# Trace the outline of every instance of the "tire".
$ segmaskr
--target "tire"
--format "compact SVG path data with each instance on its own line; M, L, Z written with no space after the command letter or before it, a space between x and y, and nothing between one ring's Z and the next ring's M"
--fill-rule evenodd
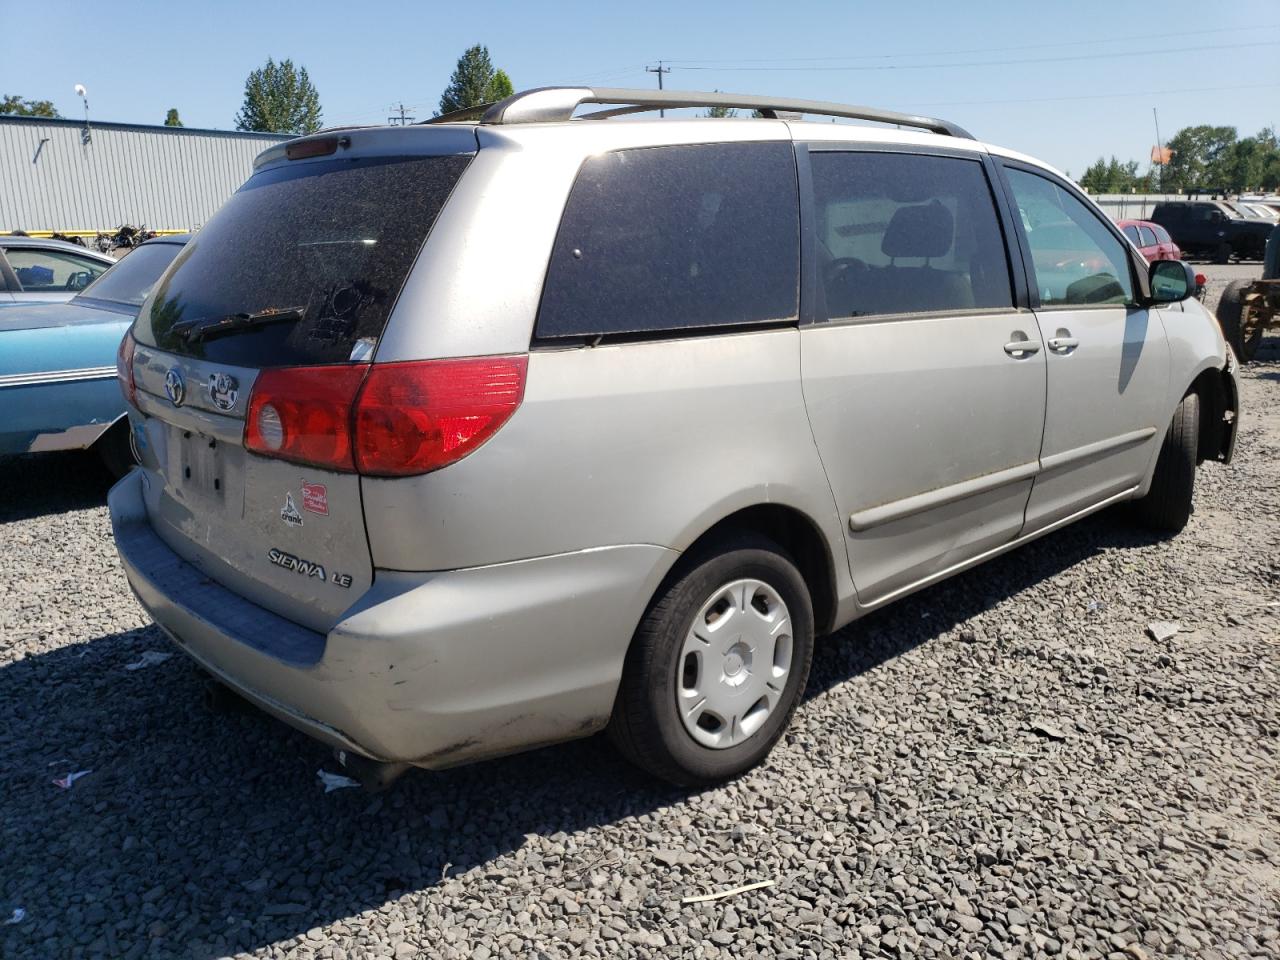
M130 424L127 418L122 418L108 429L95 443L92 448L96 452L104 467L117 480L123 477L137 462L132 445Z
M769 752L790 721L807 683L813 648L813 611L808 587L794 563L778 545L760 535L746 534L722 540L683 559L660 589L637 630L625 660L622 679L609 728L610 737L623 755L648 773L684 787L712 784L737 776L759 763ZM780 617L790 618L790 655L783 643L764 649L788 633L776 627ZM692 636L695 620L701 617L707 639ZM778 675L778 663L785 663L785 673Z
M1138 520L1144 525L1153 529L1171 533L1181 532L1191 516L1199 431L1199 396L1192 393L1184 397L1175 411L1161 447L1149 493L1135 503Z
M1216 248L1214 256L1214 264L1228 264L1231 258L1233 251L1231 244L1224 241Z
M1241 279L1230 282L1223 292L1216 310L1216 315L1225 339L1231 346L1239 361L1248 362L1254 358L1261 342L1264 330L1261 324L1245 339L1243 327L1243 297L1252 284L1251 280Z

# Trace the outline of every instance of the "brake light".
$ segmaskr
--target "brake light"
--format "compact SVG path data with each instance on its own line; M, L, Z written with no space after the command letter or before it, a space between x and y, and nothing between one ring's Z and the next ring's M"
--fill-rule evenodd
M369 369L367 364L344 365L268 369L261 372L254 383L247 412L244 437L246 449L256 453L300 463L348 472L354 471L351 429L351 410L360 385Z
M457 461L484 443L512 416L522 401L528 357L522 355L392 363L264 369L255 381L248 406L244 436L246 449L262 455L340 471L377 476L405 476L426 473Z
M360 392L355 408L356 464L359 473L376 476L402 476L426 473L460 460L488 440L507 422L522 402L528 359L526 355L390 363L374 365Z
M136 407L136 399L137 389L134 374L134 359L136 343L131 331L126 333L118 346L116 358L117 377L126 402Z

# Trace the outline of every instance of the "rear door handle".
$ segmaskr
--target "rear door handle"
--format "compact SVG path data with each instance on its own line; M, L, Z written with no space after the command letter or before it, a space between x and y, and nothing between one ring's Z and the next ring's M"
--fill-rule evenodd
M1004 345L1004 350L1007 354L1016 359L1022 359L1033 355L1039 351L1041 345L1039 339L1029 339L1024 331L1016 330L1011 333L1012 340Z
M1079 339L1069 336L1056 336L1047 340L1047 346L1051 351L1063 353L1067 353L1079 346Z

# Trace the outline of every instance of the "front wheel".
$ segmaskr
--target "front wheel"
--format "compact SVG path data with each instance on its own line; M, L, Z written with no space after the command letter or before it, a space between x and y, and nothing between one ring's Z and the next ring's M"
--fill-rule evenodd
M1185 396L1178 406L1167 430L1158 458L1151 487L1148 494L1135 503L1138 519L1145 525L1154 529L1172 533L1181 532L1191 516L1199 432L1199 396L1193 393Z
M610 727L611 738L626 757L646 771L679 785L692 786L720 782L752 768L768 754L793 715L807 681L813 649L813 612L808 588L795 565L780 547L764 537L744 535L689 557L656 598L639 627L628 653Z

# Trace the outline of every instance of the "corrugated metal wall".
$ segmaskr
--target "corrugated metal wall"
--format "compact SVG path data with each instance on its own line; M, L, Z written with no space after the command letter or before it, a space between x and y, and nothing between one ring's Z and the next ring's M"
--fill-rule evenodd
M82 145L82 122L0 116L0 230L112 230L126 223L157 229L192 229L203 223L251 175L253 158L273 143L289 138L282 136L102 123L91 124L91 142Z

